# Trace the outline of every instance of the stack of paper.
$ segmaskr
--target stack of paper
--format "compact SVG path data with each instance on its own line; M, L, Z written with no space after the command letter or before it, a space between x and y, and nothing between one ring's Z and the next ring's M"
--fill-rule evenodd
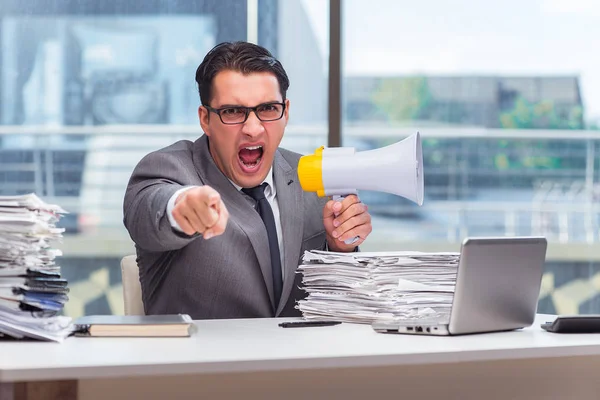
M375 321L420 318L435 318L441 321L448 320L455 286L459 253L390 252L352 253L341 253L318 251L305 252L298 271L303 274L303 286L308 295L304 300L300 300L297 307L307 319L332 319L346 322L363 323L371 323Z
M60 239L64 229L54 226L64 212L59 206L47 204L34 194L18 196L0 196L0 337L23 338L32 338L44 340L61 341L71 333L71 318L59 315L68 299L67 281L61 278L60 269L55 262L55 257L61 255L60 251L51 247L51 242Z

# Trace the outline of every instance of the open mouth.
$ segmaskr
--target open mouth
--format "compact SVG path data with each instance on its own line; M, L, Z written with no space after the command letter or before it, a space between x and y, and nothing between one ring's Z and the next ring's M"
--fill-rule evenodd
M263 147L259 145L255 146L250 146L242 148L239 152L238 155L240 162L244 170L248 172L252 172L256 170L260 164L263 154Z

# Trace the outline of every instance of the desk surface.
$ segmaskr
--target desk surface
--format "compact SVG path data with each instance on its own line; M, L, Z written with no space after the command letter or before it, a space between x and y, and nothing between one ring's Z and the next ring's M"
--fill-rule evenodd
M516 331L451 337L438 337L384 334L376 333L369 325L343 324L335 326L286 329L278 327L279 322L292 319L248 319L195 321L199 330L190 338L70 338L63 343L29 342L0 342L0 382L163 375L197 373L244 372L279 370L451 363L463 361L484 361L589 355L600 355L600 334L586 335L565 335L546 333L538 325L554 318L539 314L531 327Z

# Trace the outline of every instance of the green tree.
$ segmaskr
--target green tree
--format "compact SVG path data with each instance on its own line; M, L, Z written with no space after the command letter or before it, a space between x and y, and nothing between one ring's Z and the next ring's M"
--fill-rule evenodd
M553 102L545 100L536 103L532 103L520 96L515 101L512 109L500 115L500 127L508 129L583 129L583 109L579 106L573 106L566 117L560 117Z
M583 109L579 106L572 106L567 115L561 117L552 101L541 101L533 104L522 97L518 97L515 101L512 109L500 115L500 124L502 128L513 129L583 129ZM512 143L503 151L498 152L495 156L495 165L499 170L516 168L517 169L555 169L563 167L564 160L558 157L546 155L552 149L548 142L535 141L531 142L522 140Z
M426 115L428 105L432 102L432 98L427 81L426 77L409 77L405 78L385 78L381 80L377 88L372 95L372 100L376 107L386 115L389 121L403 121L419 119L423 119Z

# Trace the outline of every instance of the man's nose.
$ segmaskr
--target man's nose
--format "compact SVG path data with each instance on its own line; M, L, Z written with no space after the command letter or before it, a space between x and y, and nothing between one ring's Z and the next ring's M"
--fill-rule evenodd
M260 134L264 131L264 127L262 123L258 118L254 111L250 111L247 119L243 125L243 133L244 133L250 136L255 136Z

